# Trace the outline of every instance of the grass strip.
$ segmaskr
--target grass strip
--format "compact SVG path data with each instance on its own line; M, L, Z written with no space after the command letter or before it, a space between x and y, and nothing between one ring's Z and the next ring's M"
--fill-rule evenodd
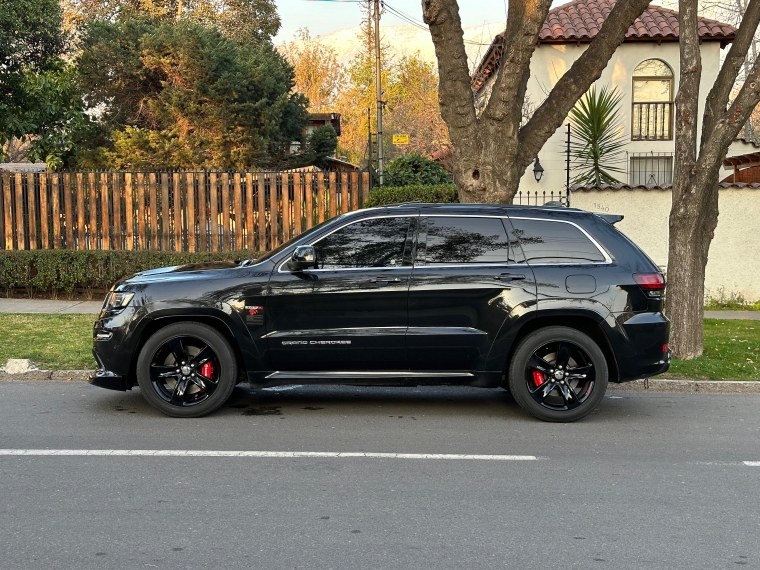
M724 380L760 380L760 321L742 320L704 319L704 351L701 357L688 361L673 360L670 369L666 374L667 377L697 379Z
M29 358L42 369L65 370L96 368L91 354L92 342L92 327L95 317L91 315L0 314L0 365L10 358ZM691 361L674 360L666 377L720 380L760 380L760 321L705 319L704 355Z
M8 358L26 358L32 360L40 369L57 370L72 370L93 369L97 367L92 355L92 330L96 315L56 314L0 314L0 364L4 364Z

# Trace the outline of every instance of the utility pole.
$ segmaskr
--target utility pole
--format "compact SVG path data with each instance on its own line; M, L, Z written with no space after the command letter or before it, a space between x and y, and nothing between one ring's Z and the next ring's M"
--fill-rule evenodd
M377 115L378 175L379 183L382 187L384 180L384 163L383 140L383 125L382 121L383 115L382 87L381 66L380 41L380 33L379 29L380 17L380 0L374 0L375 45L376 63L376 86L377 108Z

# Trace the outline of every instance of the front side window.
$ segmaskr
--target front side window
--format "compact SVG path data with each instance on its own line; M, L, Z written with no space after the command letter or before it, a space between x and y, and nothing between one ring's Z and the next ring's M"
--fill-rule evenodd
M314 244L317 255L318 267L324 269L394 267L403 265L405 244L412 217L397 217L395 218L378 218L359 221L344 227L325 237Z
M513 261L510 255L509 241L503 224L500 218L461 217L429 217L424 220L427 238L425 251L418 254L418 259L424 259L425 264L503 263Z
M650 59L642 62L634 69L632 83L632 140L672 140L673 96L673 86L674 78L672 70L665 62L657 59Z
M577 227L569 223L552 221L511 218L513 228L511 235L520 242L524 254L528 262L544 264L602 262L606 261L605 257L589 238Z

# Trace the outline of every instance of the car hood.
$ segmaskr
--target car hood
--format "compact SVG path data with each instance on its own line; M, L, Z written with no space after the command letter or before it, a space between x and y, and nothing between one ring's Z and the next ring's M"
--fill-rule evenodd
M205 280L223 278L229 276L229 271L242 267L238 264L231 261L219 261L217 262L208 262L156 268L139 272L130 277L119 282L118 286L170 281Z

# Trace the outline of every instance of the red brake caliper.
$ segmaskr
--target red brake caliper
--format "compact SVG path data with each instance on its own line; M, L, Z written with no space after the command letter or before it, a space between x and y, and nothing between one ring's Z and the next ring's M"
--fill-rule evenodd
M212 362L208 361L201 365L200 374L205 377L209 379L213 379L214 368Z
M537 387L542 385L543 384L545 380L543 375L542 372L533 369L532 374L533 381L536 386Z

